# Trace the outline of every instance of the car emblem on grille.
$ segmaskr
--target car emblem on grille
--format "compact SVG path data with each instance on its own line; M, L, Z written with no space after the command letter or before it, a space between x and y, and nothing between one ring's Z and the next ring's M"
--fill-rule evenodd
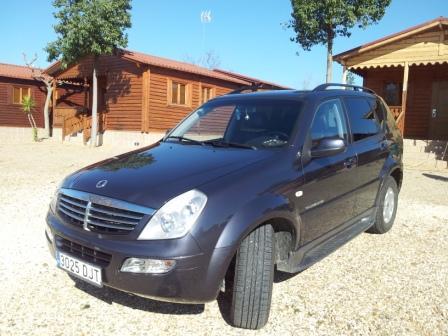
M108 182L108 180L101 180L97 182L96 187L97 188L102 188L106 186Z

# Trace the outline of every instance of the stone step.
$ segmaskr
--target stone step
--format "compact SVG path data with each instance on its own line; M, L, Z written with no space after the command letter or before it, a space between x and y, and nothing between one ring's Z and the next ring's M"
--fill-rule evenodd
M83 138L83 133L81 132L79 132L74 134L66 136L64 139L64 143L68 143L75 144L84 145Z

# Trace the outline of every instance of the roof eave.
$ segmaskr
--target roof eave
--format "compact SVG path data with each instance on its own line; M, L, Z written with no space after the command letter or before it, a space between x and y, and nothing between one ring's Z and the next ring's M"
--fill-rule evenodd
M448 25L448 18L442 17L435 19L421 24L387 36L373 41L357 47L351 49L333 56L333 60L334 60L344 66L344 61L348 58L353 57L376 48L383 46L390 43L407 37L420 32L433 28L437 26Z

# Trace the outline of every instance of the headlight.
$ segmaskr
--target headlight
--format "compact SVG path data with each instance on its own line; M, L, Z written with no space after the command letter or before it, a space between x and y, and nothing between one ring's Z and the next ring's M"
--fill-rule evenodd
M59 191L63 183L61 182L57 187L54 193L50 203L50 208L53 213L55 213L56 209L57 202L58 198Z
M190 230L196 221L203 209L207 201L207 196L198 190L191 190L172 199L165 204L154 214L141 233L138 238L140 240L146 240L169 239L184 237Z

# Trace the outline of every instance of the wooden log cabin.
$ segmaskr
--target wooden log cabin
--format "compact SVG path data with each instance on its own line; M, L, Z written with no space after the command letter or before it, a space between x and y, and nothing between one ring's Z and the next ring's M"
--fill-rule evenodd
M40 82L35 80L32 75L32 70L26 66L22 66L9 64L0 64L0 127L30 127L28 119L22 108L22 98L26 96L31 96L36 106L31 111L38 127L44 127L43 107L45 102L46 93L45 86Z
M103 133L122 131L148 133L163 133L174 126L194 109L213 97L225 94L233 90L250 85L263 85L264 88L273 89L283 88L282 86L226 71L208 69L194 65L127 50L119 49L111 56L101 56L97 59L98 69L98 96L99 130ZM93 57L89 56L64 69L58 61L44 71L61 82L72 84L72 92L62 97L58 89L53 97L54 113L54 127L62 127L62 137L82 131L85 143L90 136L91 121Z
M364 86L371 88L383 97L394 113L404 137L414 139L448 140L448 18L441 17L344 52L334 56L335 60L343 66L343 74L342 83L346 82L347 70L363 77Z

